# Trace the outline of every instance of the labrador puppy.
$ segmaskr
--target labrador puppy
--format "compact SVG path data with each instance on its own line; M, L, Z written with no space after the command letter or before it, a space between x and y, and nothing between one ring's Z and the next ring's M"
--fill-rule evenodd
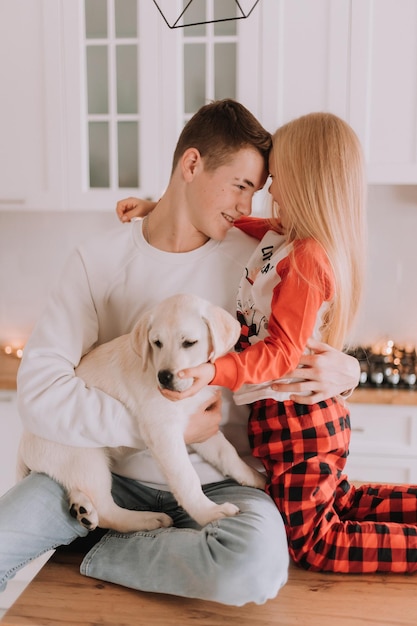
M141 316L131 332L99 346L84 356L75 371L84 381L87 387L96 387L122 402L137 419L137 425L145 448L149 449L165 475L168 485L180 505L202 526L223 517L236 515L239 511L233 503L215 504L203 494L200 482L191 462L184 439L184 432L189 419L214 393L215 387L206 387L192 397L175 402L168 400L160 393L159 388L183 391L192 384L192 379L182 379L177 375L180 370L213 360L231 349L240 335L240 325L235 318L222 309L194 295L179 294L163 301ZM151 530L172 525L172 519L164 513L126 510L116 505L111 494L111 461L126 452L127 448L79 448L51 442L24 431L19 448L18 463L18 477L22 478L31 471L43 472L62 484L68 493L71 513L83 525L91 530L98 526L123 532ZM265 484L264 477L244 462L222 433L191 447L223 474L242 484L263 489Z

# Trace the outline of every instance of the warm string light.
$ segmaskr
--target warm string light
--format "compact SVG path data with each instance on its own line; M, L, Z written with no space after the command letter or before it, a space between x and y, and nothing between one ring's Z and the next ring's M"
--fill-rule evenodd
M6 356L12 357L16 358L21 359L23 354L23 347L19 346L18 346L7 345L3 346L2 350Z

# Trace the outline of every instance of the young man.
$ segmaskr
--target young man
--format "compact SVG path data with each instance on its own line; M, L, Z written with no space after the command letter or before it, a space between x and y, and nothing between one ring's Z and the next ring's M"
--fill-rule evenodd
M19 373L19 409L25 426L40 436L73 446L127 446L136 450L142 447L133 417L122 404L95 389L88 389L73 372L83 355L96 345L130 331L139 315L155 303L177 292L193 292L235 313L235 293L245 263L257 242L232 227L235 218L250 214L252 195L265 184L271 137L241 104L228 100L206 105L190 120L182 132L174 155L172 175L166 192L149 218L100 236L74 251L43 315L27 345ZM287 579L288 553L282 520L271 499L260 490L240 486L221 475L194 453L191 457L207 495L217 502L229 501L239 506L240 514L201 528L177 505L148 451L131 452L114 467L113 495L118 504L127 508L164 511L174 519L173 528L127 534L109 532L88 552L80 568L83 574L138 589L208 599L237 606L252 601L260 604L275 596ZM67 544L88 532L69 516L65 493L59 485L44 475L32 474L0 500L0 585L32 558L60 544ZM323 354L306 361L310 380L295 386L293 392L305 389L332 396L357 383L357 370L350 358L323 347ZM235 407L226 394L223 401L222 428L242 456L249 455L246 409ZM188 442L205 438L208 418L204 419L206 407L201 407L201 416L196 416L187 435ZM340 372L341 385L324 381L317 358L323 360L328 371ZM342 373L353 371L353 377Z

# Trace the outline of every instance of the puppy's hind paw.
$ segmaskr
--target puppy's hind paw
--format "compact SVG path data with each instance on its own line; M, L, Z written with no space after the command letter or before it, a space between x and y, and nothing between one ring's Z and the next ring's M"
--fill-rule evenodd
M237 515L240 511L238 507L231 503L227 502L220 505L219 504L219 508L221 513L221 517L231 517Z
M201 511L195 512L193 516L200 525L204 526L212 522L223 518L228 517L236 516L240 511L236 505L226 502L220 505L213 504L203 512Z
M160 512L150 512L145 514L149 517L147 517L147 530L153 530L159 528L168 528L172 526L173 522L172 518L164 513Z
M99 521L98 514L94 506L88 497L83 493L79 491L72 491L69 500L70 506L69 513L75 519L88 530L94 530L98 525Z

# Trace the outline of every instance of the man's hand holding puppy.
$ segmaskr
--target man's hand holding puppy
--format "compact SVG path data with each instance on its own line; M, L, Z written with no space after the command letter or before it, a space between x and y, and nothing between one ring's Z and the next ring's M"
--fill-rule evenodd
M222 402L221 391L217 390L213 399L201 406L198 412L191 416L187 427L184 434L184 440L187 445L204 442L218 432L222 416ZM183 397L186 392L181 393L164 390L160 392L167 398L176 400L182 398L171 398L172 395Z

